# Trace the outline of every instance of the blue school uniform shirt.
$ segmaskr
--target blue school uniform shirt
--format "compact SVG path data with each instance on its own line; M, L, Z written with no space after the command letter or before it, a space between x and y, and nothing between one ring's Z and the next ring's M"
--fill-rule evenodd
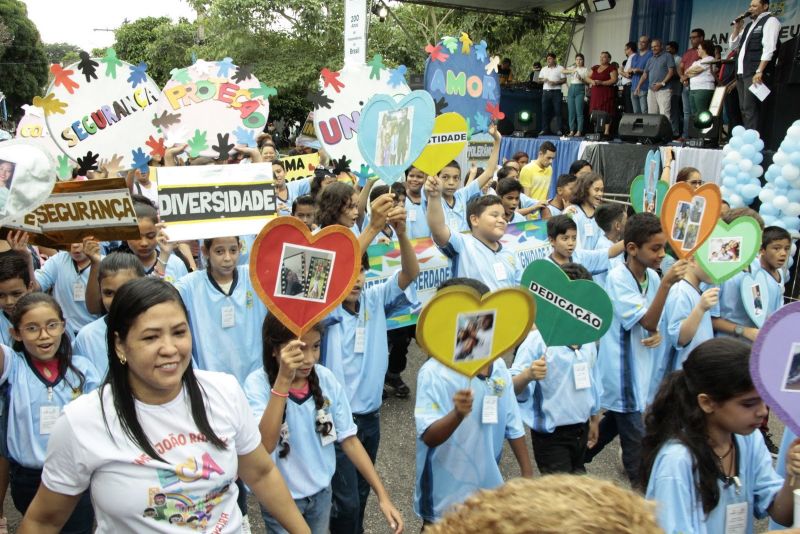
M313 396L310 396L300 403L292 397L286 400L285 417L289 433L288 441L290 449L289 455L279 459L280 446L276 448L271 455L273 461L280 471L291 493L293 500L311 496L328 487L335 471L336 459L333 443L322 446L321 436L315 429L317 411ZM327 405L323 408L326 413L331 415L336 433L336 441L340 443L352 436L356 435L357 430L344 389L329 370L320 365L314 365L321 391ZM273 398L267 376L262 368L250 373L245 382L244 390L256 421L260 421L268 404Z
M240 244L240 253L237 265L249 265L250 255L255 241L258 235L252 234L245 235L239 236Z
M575 348L561 346L547 347L539 331L532 331L518 349L511 370L511 375L515 376L529 368L534 361L546 353L547 375L543 380L531 381L517 397L523 422L537 432L551 433L559 426L586 423L590 417L600 412L600 399L602 392L602 385L596 363L596 344L588 343ZM577 390L574 374L574 365L584 363L589 366L590 386Z
M430 237L431 233L427 222L426 207L427 206L425 197L423 196L420 202L415 204L407 195L404 203L407 215L406 224L407 232L410 239L414 239Z
M109 365L108 355L107 334L107 316L103 316L82 328L78 333L74 341L72 346L74 354L80 354L90 360L98 372L98 376L103 380L107 374Z
M662 334L666 343L663 369L659 381L667 374L677 370L682 369L682 365L692 350L700 344L714 337L714 333L710 313L704 313L695 334L687 345L681 346L678 341L682 324L701 300L701 292L685 280L680 280L671 287L666 300L663 313L666 329Z
M440 200L444 212L445 222L453 233L464 232L469 231L466 215L467 204L474 198L482 194L478 181L474 180L464 187L457 190L454 194L454 202L452 208L441 195Z
M780 278L780 281L776 280L769 272L766 272L769 283L767 290L768 290L768 295L765 300L765 304L767 317L774 313L783 306L784 299L785 283L787 282L786 275L786 271L780 268L777 272ZM759 261L758 264L758 268L764 270Z
M741 485L738 495L736 485L730 484L727 488L721 478L718 482L720 497L718 505L706 516L696 488L694 462L691 452L677 440L671 440L662 446L656 456L647 487L646 498L657 502L657 520L666 533L718 534L725 532L726 509L728 505L747 502L748 508L746 533L754 532L753 517L764 518L769 508L783 484L783 480L772 467L772 459L759 432L754 432L746 436L734 434L737 450L739 478Z
M277 204L278 203L285 205L285 208L278 209L278 216L290 216L292 205L295 199L300 196L309 194L310 192L311 178L304 178L286 182L287 197L285 201L276 195L275 199Z
M610 265L610 261L607 250L597 250L575 249L568 261L582 265L593 275L593 280L596 281L595 277L599 275L604 275L609 271ZM552 252L545 258L560 267L560 266L552 257Z
M779 453L776 463L776 473L785 479L786 473L786 455L792 443L797 437L790 428L786 427L784 430L782 441L780 446ZM769 530L784 530L788 528L778 524L774 520L770 519L769 522Z
M499 466L504 440L524 437L524 429L514 394L511 374L502 359L494 360L489 377L470 379L457 373L433 359L429 359L420 369L417 380L417 390L415 408L416 438L416 481L414 493L414 511L423 519L433 522L440 518L452 505L460 503L478 490L494 488L504 483ZM430 449L421 438L430 425L445 416L453 409L453 397L457 390L470 388L473 392L473 407L471 412L445 442ZM491 395L497 396L497 424L483 424L482 409L484 398Z
M563 214L563 210L549 203L548 203L547 207L551 217L552 217Z
M719 299L718 304L711 309L711 316L726 319L734 323L747 327L755 327L755 323L751 320L744 307L741 297L741 288L742 280L745 275L745 272L739 272L731 278L720 284ZM750 267L751 272L759 268L757 264L758 260L756 258ZM716 337L732 337L727 334L720 332L715 332Z
M78 267L68 252L61 251L47 260L41 268L35 271L35 277L43 292L49 292L52 288L52 295L61 307L65 319L67 332L73 337L82 327L99 317L89 313L86 307L85 298L85 289L88 283L90 267L88 266L79 272ZM83 300L75 300L76 292L81 294ZM82 286L82 290L76 290L76 286Z
M659 384L652 384L652 378L658 361L663 355L664 342L653 348L643 347L641 340L650 337L651 333L641 326L639 322L654 299L661 281L653 269L646 269L647 285L645 290L641 289L638 282L625 264L612 268L608 275L606 289L613 306L613 316L610 328L601 339L598 352L598 364L602 380L603 392L601 406L606 409L623 413L640 412L644 410L651 388L655 388ZM663 334L662 321L659 327Z
M53 386L48 386L28 362L24 356L5 346L0 346L3 353L3 372L0 378L0 384L9 383L9 411L7 435L7 442L10 459L25 467L33 469L41 469L44 464L49 436L49 431L41 433L40 418L42 407L57 407L61 412L68 403L82 394L92 391L98 387L100 380L96 370L89 360L79 355L72 355L72 364L86 377L82 391L77 389L80 382L78 377L71 369Z
M379 409L382 402L383 382L388 366L387 318L407 307L417 304L416 286L413 282L404 291L398 286L398 272L387 279L362 289L358 304L358 311L355 315L340 305L323 321L326 327L323 342L322 362L334 375L344 387L353 413L358 414L372 413Z
M508 223L511 224L527 221L526 220L525 216L522 215L518 212L516 211L513 213L512 220Z
M0 312L0 344L2 344L10 347L13 346L14 340L11 334L10 330L13 326L9 318L5 312Z
M225 294L212 278L208 271L197 271L179 279L176 286L189 312L189 319L193 341L192 346L193 360L198 369L212 371L225 372L235 376L239 384L243 384L249 374L262 366L261 347L262 343L261 330L266 313L265 305L256 296L251 283L248 266L238 266L234 272L234 280L229 294ZM229 313L232 308L233 322L222 322L230 319Z
M599 237L597 244L597 250L603 250L607 252L614 244L604 234ZM609 258L609 265L608 270L610 270L618 265L622 265L625 263L624 258L624 254L620 254L612 258ZM592 272L595 283L596 282L605 288L607 279L608 271L605 272L593 273Z
M455 232L451 229L450 239L445 247L439 247L441 251L451 262L451 273L456 277L465 277L479 280L485 283L492 291L504 287L513 287L519 284L523 269L514 252L504 247L498 242L498 249L494 251L471 234L463 234Z
M583 249L594 250L598 248L598 241L604 234L602 230L597 224L594 217L588 217L581 206L576 206L577 209L572 217L577 226L577 242L576 249Z

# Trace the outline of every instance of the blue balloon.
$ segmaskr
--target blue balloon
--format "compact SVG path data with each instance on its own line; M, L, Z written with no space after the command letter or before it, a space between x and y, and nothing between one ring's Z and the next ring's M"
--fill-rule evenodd
M754 130L747 130L742 136L743 141L748 144L754 144L758 139L759 141L758 133Z
M797 151L800 146L797 139L789 138L787 137L780 145L780 149L788 155L790 155Z
M750 159L755 155L756 151L755 147L751 144L746 144L741 146L739 150L743 157Z
M765 226L773 226L776 220L776 217L772 215L766 214L762 214L762 218ZM763 204L762 207L763 209Z
M789 184L787 180L781 176L776 176L773 182L775 186L776 189L787 190L789 189Z
M734 176L738 174L739 170L739 169L738 165L731 163L727 163L724 167L722 175Z
M750 182L750 177L749 172L739 172L737 176L737 182L741 184L745 184Z
M765 215L770 216L775 216L780 212L773 204L769 203L762 203L759 209L759 213L763 216Z
M763 162L763 154L760 152L756 152L751 159L755 165L760 164Z
M784 226L787 230L796 230L800 229L800 218L790 216L786 216L780 219L783 222Z
M787 198L788 198L790 202L800 202L800 189L791 189L787 194Z
M789 156L791 163L797 166L800 166L800 151L795 151Z
M753 144L758 153L759 152L763 151L763 150L765 146L764 141L761 139L757 139Z
M740 193L746 200L751 201L758 195L760 190L760 186L753 183L749 183L741 187L739 191Z
M739 137L735 136L730 139L729 144L732 148L732 149L736 149L737 151L744 145L744 141L742 137Z
M740 125L733 128L732 133L732 137L738 137L744 134L746 130L743 126Z
M729 188L734 189L737 185L737 180L735 175L727 175L729 176L724 176L722 180L722 185Z

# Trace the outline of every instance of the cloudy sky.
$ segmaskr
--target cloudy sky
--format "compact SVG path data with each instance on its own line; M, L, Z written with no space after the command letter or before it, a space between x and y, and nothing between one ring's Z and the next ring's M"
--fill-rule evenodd
M126 18L130 21L146 16L168 16L174 20L182 16L194 21L195 15L188 3L182 0L139 0L132 2L117 0L75 0L71 1L55 0L23 0L27 7L29 17L37 27L44 43L63 42L74 44L86 50L113 45L114 35L112 31L95 31L99 29L115 30Z

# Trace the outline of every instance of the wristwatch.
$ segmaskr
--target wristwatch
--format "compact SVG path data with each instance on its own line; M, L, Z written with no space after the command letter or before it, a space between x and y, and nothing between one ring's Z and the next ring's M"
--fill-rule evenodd
M744 327L740 325L736 325L734 329L734 334L738 337L742 337L744 333Z

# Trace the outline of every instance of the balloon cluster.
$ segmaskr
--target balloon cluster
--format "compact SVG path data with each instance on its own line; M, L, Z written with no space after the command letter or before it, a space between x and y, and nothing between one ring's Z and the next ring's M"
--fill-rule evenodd
M800 119L788 129L787 134L773 158L773 162L768 169L765 175L767 183L758 195L762 202L760 213L767 226L774 225L793 231L800 230L800 174Z
M759 178L763 173L762 163L763 159L761 152L765 146L756 130L746 130L743 126L738 126L733 129L730 141L723 149L724 157L722 162L721 183L721 189L722 195L732 208L744 207L752 203L761 190L761 184Z

